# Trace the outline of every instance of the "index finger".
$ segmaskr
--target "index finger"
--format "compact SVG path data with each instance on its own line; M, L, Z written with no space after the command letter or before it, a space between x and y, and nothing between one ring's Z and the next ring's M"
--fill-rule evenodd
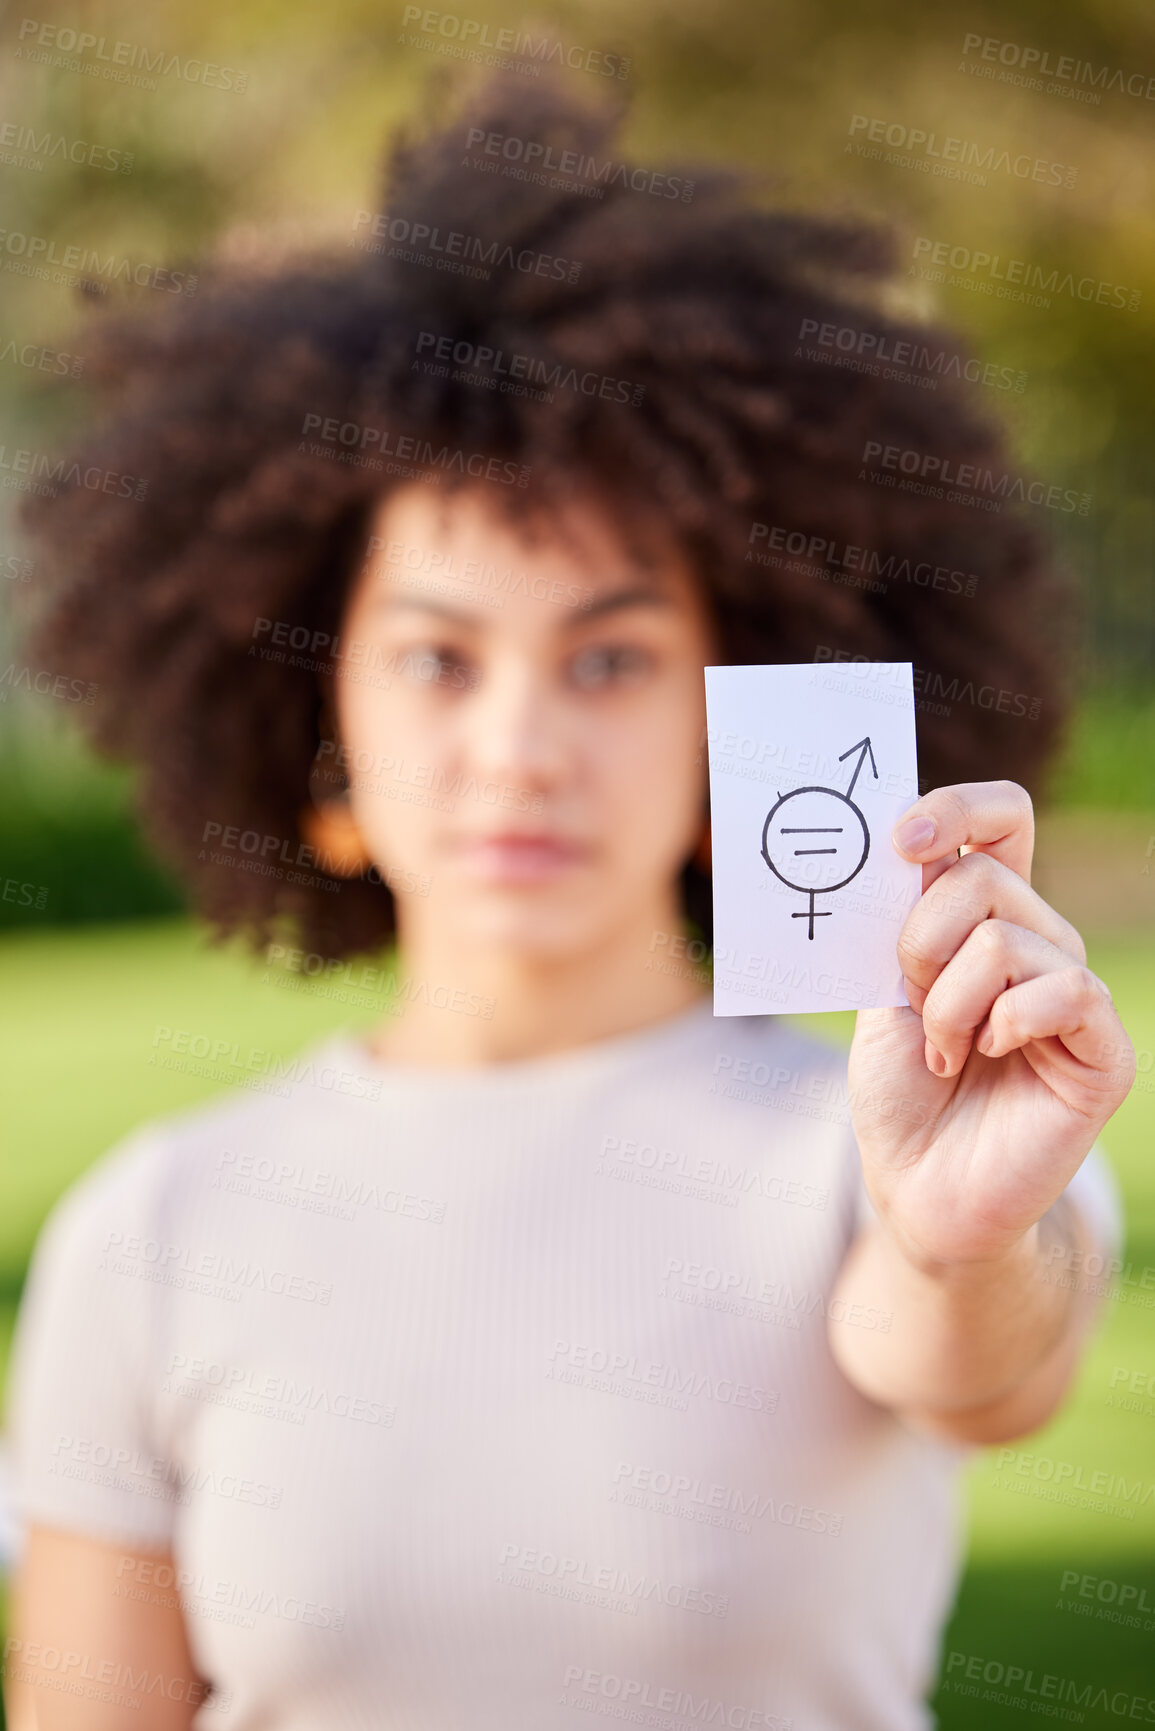
M1012 781L1005 780L951 785L933 790L913 805L893 831L892 844L905 857L929 867L945 859L952 860L958 852L983 851L1002 862L1029 883L1034 842L1034 820L1032 802L1025 789Z

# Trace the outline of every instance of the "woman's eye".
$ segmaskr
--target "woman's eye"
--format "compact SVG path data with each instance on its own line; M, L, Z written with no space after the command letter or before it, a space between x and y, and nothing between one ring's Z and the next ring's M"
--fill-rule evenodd
M420 681L463 687L473 684L475 680L461 655L450 646L426 643L415 646L404 653L402 664L404 671Z
M595 689L611 683L618 685L632 683L645 672L649 665L649 657L645 652L632 647L620 646L596 646L580 651L571 664L571 673L574 683L583 689Z

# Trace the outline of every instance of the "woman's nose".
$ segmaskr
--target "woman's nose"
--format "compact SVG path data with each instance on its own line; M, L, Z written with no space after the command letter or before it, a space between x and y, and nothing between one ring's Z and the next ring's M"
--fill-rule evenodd
M463 720L466 731L465 749L477 773L520 790L541 794L557 784L565 772L567 757L562 706L547 674L520 659L503 659L484 668L475 694L465 709Z

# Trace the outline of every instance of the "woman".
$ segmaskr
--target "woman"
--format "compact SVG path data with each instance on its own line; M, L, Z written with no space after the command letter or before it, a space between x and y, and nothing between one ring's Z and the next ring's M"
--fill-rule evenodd
M1075 930L1030 888L1030 797L1064 716L1054 629L1068 602L1028 526L925 493L878 488L861 464L866 439L996 463L1001 445L958 388L834 367L803 330L865 328L921 347L950 340L867 309L863 288L890 268L887 243L861 228L755 210L735 179L710 170L674 199L615 173L614 119L562 93L495 83L438 133L394 149L387 210L351 219L351 259L229 277L145 327L112 323L100 375L118 399L85 459L149 481L143 502L75 487L31 516L64 577L38 635L42 656L100 684L97 743L140 764L142 818L218 932L241 932L300 975L397 943L400 1014L321 1040L286 1065L203 1030L156 1028L158 1062L204 1052L242 1087L134 1133L70 1190L42 1234L21 1316L12 1398L25 1547L7 1663L13 1727L165 1727L574 1726L585 1711L648 1722L884 1731L921 1727L958 1568L956 1474L972 1446L1026 1435L1063 1401L1093 1321L1092 1297L1060 1274L1120 1239L1118 1196L1093 1140L1130 1086L1131 1048ZM771 1016L715 1024L702 969L676 957L711 931L702 667L717 662L808 661L847 651L1045 697L1037 719L975 705L919 717L926 789L893 840L924 878L899 948L911 1008L859 1013L847 1080L842 1057ZM746 557L755 523L870 551L889 579L855 586L819 556L760 566ZM822 1112L791 1115L786 1092L725 1090L745 1066L781 1074ZM506 138L539 143L552 168L506 177ZM924 584L903 573L943 568L968 582Z

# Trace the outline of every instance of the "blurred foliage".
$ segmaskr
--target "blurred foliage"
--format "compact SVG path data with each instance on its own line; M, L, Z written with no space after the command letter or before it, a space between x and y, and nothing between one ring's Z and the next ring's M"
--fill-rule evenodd
M1134 312L1058 294L1045 309L900 274L891 300L911 313L944 318L965 333L983 359L1028 374L1023 394L974 386L981 408L1008 421L1020 460L1048 484L1092 494L1087 517L1039 510L1087 595L1083 677L1089 701L1054 786L1057 798L1085 805L1155 806L1150 772L1151 706L1128 695L1150 685L1155 658L1155 585L1152 580L1154 434L1143 354L1155 350L1150 138L1155 103L1108 85L1115 71L1155 78L1155 11L1130 0L1109 7L1031 0L930 8L911 0L864 12L850 0L785 0L770 10L745 0L667 7L639 0L627 12L605 0L563 0L535 17L510 4L472 3L464 13L427 15L553 35L565 49L629 57L628 78L572 71L580 91L631 97L623 150L638 163L720 159L745 165L764 201L869 216L894 226L904 262L923 236L1142 291ZM228 68L218 87L174 72L118 84L97 55L55 66L36 61L21 10L0 22L0 109L15 125L134 154L129 174L48 157L39 169L0 160L0 228L175 268L207 253L262 264L304 247L346 248L355 211L378 206L383 143L399 120L442 113L452 87L480 75L437 30L423 31L401 3L349 0L332 10L301 0L238 0L226 10L164 0L142 13L123 0L67 0L50 22L143 52ZM0 744L14 764L0 791L8 821L2 872L52 887L51 907L29 913L0 900L0 922L161 911L175 896L128 831L125 780L94 773L88 796L50 701L0 705ZM990 170L980 186L857 154L850 133L855 115L1063 165L1068 187ZM84 357L86 324L116 299L143 304L157 291L132 286L94 297L19 274L20 259L0 250L5 304L0 342L36 343ZM84 378L60 383L11 359L0 359L0 444L54 450L89 408ZM986 38L1087 64L1109 87L1083 86L1098 102L1077 101L1001 80L973 43ZM18 654L19 617L36 606L37 582L11 576L23 548L11 517L19 496L8 473L0 497L0 594L0 653L0 667Z
M144 846L130 810L131 778L127 772L91 762L77 749L39 770L14 755L0 772L0 809L5 813L0 861L0 928L146 917L182 910L186 899Z
M1067 749L1056 766L1051 785L1051 802L1060 806L1155 812L1155 684L1142 687L1102 686L1083 699Z

